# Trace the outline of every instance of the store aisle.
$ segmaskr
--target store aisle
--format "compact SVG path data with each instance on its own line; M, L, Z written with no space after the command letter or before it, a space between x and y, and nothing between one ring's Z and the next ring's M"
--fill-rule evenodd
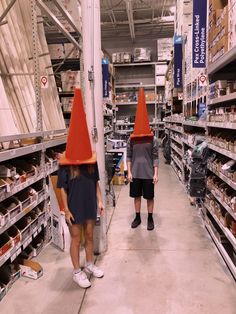
M130 223L133 217L133 206L132 201L128 196L128 186L122 187L119 193L118 203L114 213L108 234L109 246L108 250L104 255L99 257L97 263L105 270L105 277L101 279L92 279L92 287L86 291L79 288L72 280L71 262L68 254L61 251L49 245L37 258L44 267L44 276L36 281L24 278L18 280L0 304L0 312L6 314L78 314L141 314L145 313L152 314L234 314L236 306L236 290L235 283L219 256L214 246L209 239L195 208L190 206L186 194L170 166L168 166L161 162L160 173L160 179L157 189L157 193L155 221L158 222L158 227L149 233L146 229L146 204L143 203L142 226L135 230L130 229Z
M109 231L109 248L105 256L99 258L98 264L105 270L105 278L93 280L93 285L86 293L81 309L79 314L141 314L145 313L154 314L187 314L192 313L211 314L215 313L234 314L236 307L236 294L235 283L219 256L214 246L208 238L208 234L202 226L196 209L190 206L186 194L170 166L161 163L159 183L157 189L157 198L155 208L155 220L159 226L152 232L146 231L146 204L143 203L142 226L133 231L130 227L130 223L133 217L133 203L128 197L128 186L123 188L119 196L118 202Z

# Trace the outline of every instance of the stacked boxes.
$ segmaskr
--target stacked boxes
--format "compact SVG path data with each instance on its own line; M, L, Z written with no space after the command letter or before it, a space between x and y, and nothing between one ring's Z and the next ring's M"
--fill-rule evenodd
M229 26L229 22L228 18L229 16L229 12L228 8L227 1L223 0L210 0L209 5L209 30L208 34L209 50L209 63L214 62L228 51Z
M229 39L228 37L229 45L229 49L232 49L236 44L236 0L229 0L228 3L228 7L229 15L228 20L229 18Z

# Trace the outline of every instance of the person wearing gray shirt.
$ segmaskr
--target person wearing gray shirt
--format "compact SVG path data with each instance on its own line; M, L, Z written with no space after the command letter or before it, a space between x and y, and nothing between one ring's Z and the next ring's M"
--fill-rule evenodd
M141 197L147 200L148 217L147 226L147 230L153 230L154 228L153 214L154 202L154 184L158 182L158 167L159 163L158 146L158 141L156 137L145 136L147 137L133 138L129 138L127 145L127 156L128 178L130 182L130 197L134 198L134 204L136 215L131 225L132 229L138 227L141 223L141 218L140 214L141 208Z

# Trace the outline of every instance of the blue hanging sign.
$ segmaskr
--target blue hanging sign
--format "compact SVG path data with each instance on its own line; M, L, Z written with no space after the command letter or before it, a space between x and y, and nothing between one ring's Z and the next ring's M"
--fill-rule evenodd
M193 34L192 39L193 37L192 46L192 64L193 68L205 68L206 66L206 50L207 46L206 43L206 39L207 31L206 33L207 21L207 0L193 0L193 23L192 28Z
M183 73L182 64L183 60L182 43L182 36L179 36L175 35L174 38L174 87L177 88L182 88L183 86Z
M103 84L103 96L104 98L109 97L109 62L108 58L103 58L102 61L102 68Z

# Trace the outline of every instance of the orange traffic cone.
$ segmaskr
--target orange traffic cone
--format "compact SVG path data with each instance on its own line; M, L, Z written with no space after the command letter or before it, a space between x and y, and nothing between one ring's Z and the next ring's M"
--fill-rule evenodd
M150 127L147 109L146 104L144 89L140 87L138 99L138 103L137 107L135 120L134 131L131 135L131 140L132 138L149 137L153 137L154 135Z
M69 129L67 142L66 147L66 151L62 155L59 161L59 165L73 165L88 164L92 164L96 163L96 153L92 151L88 130L87 122L82 99L81 90L77 88L74 93L74 97Z

